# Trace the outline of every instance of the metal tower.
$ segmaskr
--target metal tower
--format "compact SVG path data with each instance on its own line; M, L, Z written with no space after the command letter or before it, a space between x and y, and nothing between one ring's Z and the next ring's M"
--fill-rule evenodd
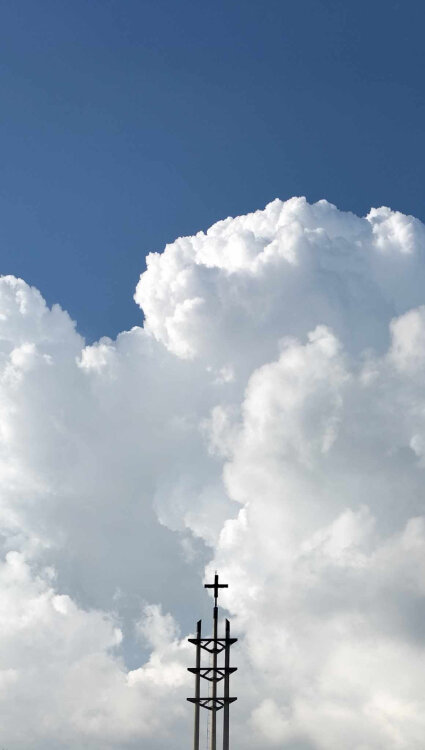
M211 712L211 721L210 750L217 750L217 713L223 708L223 750L229 750L229 704L236 701L237 697L230 697L230 675L237 670L230 666L230 648L238 639L230 637L230 621L225 619L225 637L218 637L218 608L217 601L220 588L227 588L228 584L220 584L218 575L216 572L213 584L206 584L205 588L214 588L213 631L213 637L207 638L202 638L201 629L201 619L197 624L197 636L188 640L196 646L196 666L188 670L195 675L195 697L186 699L194 704L194 733L193 750L199 750L200 744L200 707L204 708ZM211 696L201 697L201 678L211 685ZM211 661L209 666L202 666L202 650L210 655ZM218 695L219 682L223 682L223 688L222 695Z

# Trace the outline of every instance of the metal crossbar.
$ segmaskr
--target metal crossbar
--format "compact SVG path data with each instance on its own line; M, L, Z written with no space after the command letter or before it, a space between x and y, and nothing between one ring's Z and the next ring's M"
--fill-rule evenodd
M235 697L230 697L226 698L222 697L213 698L210 696L206 697L200 697L199 699L191 698L187 698L188 702L197 703L202 707L208 709L206 710L214 711L214 710L218 711L223 708L226 704L230 704L238 699Z

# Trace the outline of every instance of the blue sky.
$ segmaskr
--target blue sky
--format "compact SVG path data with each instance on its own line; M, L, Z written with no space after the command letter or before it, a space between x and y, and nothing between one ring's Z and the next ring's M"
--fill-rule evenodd
M186 639L201 615L205 636L212 611L201 581L218 571L230 589L221 598L236 634L232 749L423 750L425 731L425 496L425 224L407 214L424 219L424 3L391 1L181 0L7 0L0 4L1 157L0 224L1 270L0 287L0 683L1 745L11 750L186 750L193 729L187 668L195 656ZM89 343L143 322L132 293L136 290L147 324L101 345L85 346L65 312L46 308L41 295L68 310ZM193 239L193 234L227 215L238 216ZM145 272L145 255L159 251Z
M146 254L183 234L192 234L223 217L261 208L270 200L304 193L310 201L325 197L342 208L363 214L372 206L385 204L424 219L423 172L425 146L424 52L423 37L425 14L422 2L309 0L221 1L65 1L13 2L6 0L0 10L1 151L0 230L2 272L17 275L39 288L49 303L60 302L78 323L78 328L90 341L142 322L132 296Z

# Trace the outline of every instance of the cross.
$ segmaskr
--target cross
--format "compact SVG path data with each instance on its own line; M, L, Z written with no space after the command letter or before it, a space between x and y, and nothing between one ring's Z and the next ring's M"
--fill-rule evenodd
M219 591L217 591L221 588L227 588L229 584L219 584L219 577L217 573L215 573L214 582L213 584L205 584L204 587L207 588L213 588L214 590L215 606L217 606L217 600Z

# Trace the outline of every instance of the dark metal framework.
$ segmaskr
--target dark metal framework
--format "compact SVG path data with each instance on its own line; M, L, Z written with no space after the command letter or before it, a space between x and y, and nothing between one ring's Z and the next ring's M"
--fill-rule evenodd
M230 697L230 675L235 672L236 668L230 666L230 648L238 640L230 637L230 621L225 619L225 637L218 637L218 594L220 588L228 588L228 584L220 584L218 575L216 572L213 584L206 584L205 588L214 588L213 633L213 637L207 638L202 638L202 621L198 621L196 638L190 638L189 642L196 646L196 666L188 670L195 675L195 697L186 699L194 704L194 739L193 746L194 750L199 750L200 744L200 708L204 708L211 712L211 733L210 750L217 750L217 713L223 708L223 750L229 750L229 707L232 702L237 701L237 697ZM211 694L206 697L201 697L201 679L211 683ZM202 666L202 651L208 652L213 663L208 666ZM223 682L223 694L218 696L218 687L220 682ZM224 662L219 666L219 661L223 661L223 651L224 653Z

